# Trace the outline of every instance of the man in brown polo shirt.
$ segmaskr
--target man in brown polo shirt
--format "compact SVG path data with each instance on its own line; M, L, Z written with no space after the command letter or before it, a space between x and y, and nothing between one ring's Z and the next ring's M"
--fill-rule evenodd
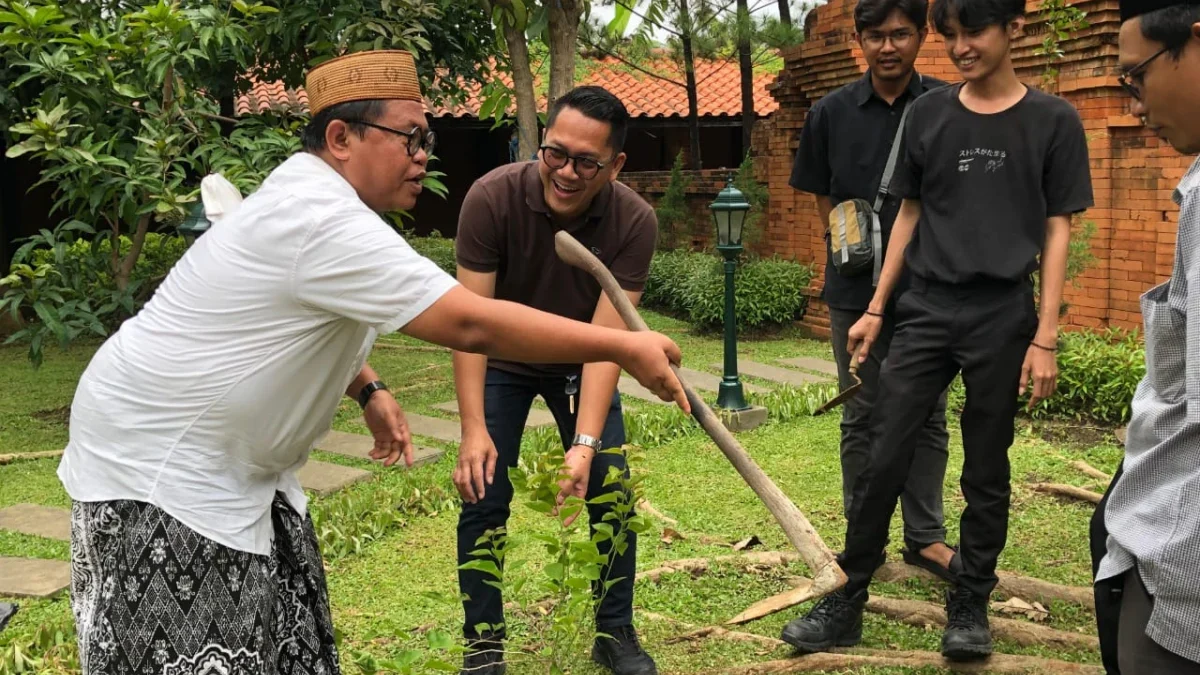
M640 300L656 243L657 219L650 205L616 179L626 157L622 151L629 117L622 102L601 87L578 87L556 101L549 112L544 139L536 160L505 165L484 176L469 190L461 210L456 245L459 283L479 294L524 304L547 312L610 327L626 327L592 276L561 261L554 252L554 233L568 231L603 261L635 304ZM609 466L627 471L624 455L598 452L624 445L625 433L617 384L620 368L610 363L544 365L502 361L455 351L454 364L463 436L453 480L464 500L457 533L459 565L472 560L477 540L488 530L506 526L514 491L506 470L517 465L522 432L534 398L540 394L558 423L570 476L560 496L595 497L618 486L603 486ZM606 591L597 583L597 630L613 637L596 639L592 658L620 675L649 675L657 672L653 660L642 650L632 624L633 587L636 568L636 536L630 531L627 550L602 571L602 579L621 579ZM464 634L473 649L465 658L464 673L503 674L503 603L500 590L485 583L490 577L475 571L459 571L465 614ZM612 504L587 507L591 524L600 523ZM608 543L600 544L601 554L608 554Z

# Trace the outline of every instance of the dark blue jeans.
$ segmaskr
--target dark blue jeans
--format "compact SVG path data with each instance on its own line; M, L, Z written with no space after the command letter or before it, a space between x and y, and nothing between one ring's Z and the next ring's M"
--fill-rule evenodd
M533 399L540 394L556 420L564 450L569 448L575 433L576 415L572 413L566 392L567 380L563 377L531 377L489 368L486 377L484 406L487 429L498 453L497 468L492 485L486 485L484 498L475 504L464 503L457 529L458 561L460 565L472 560L477 540L489 530L506 526L514 491L507 469L517 465L522 436ZM628 546L624 554L616 556L602 572L602 579L619 579L600 599L597 614L597 629L604 631L631 624L637 541L635 532L628 532ZM501 590L486 583L492 577L472 570L459 570L460 591L467 596L464 600L464 635L469 641L480 637L475 627L482 622L494 626L504 623ZM587 496L589 500L607 492L619 489L618 485L603 486L610 466L629 474L624 454L595 454L591 467ZM619 394L615 391L601 437L604 450L622 447L626 437ZM586 508L593 528L612 509L612 504L600 504ZM609 540L599 545L600 554L608 555L612 544ZM603 587L597 584L595 590L598 596Z

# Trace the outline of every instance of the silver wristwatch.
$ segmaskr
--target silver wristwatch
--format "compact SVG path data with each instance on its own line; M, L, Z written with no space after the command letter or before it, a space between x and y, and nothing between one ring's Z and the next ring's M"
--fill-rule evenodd
M602 444L601 440L585 434L580 434L576 433L574 437L572 444L576 446L584 446L591 447L597 454L602 448Z

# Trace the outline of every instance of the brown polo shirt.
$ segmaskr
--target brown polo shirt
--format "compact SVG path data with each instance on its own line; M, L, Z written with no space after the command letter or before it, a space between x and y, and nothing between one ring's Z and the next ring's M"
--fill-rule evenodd
M590 208L574 222L561 224L554 221L545 202L536 160L505 165L494 170L475 182L462 203L455 247L458 264L469 270L496 273L495 297L584 322L592 320L602 289L591 275L560 260L554 250L554 235L562 228L590 249L609 269L624 290L643 291L656 243L657 221L654 210L635 191L620 183L610 183L595 196ZM490 366L518 374L555 376L579 373L580 364L523 364L490 359Z

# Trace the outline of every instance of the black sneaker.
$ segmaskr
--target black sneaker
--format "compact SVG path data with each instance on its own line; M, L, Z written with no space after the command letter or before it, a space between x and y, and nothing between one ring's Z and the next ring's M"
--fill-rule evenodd
M787 624L782 632L782 640L793 646L802 653L810 653L826 651L834 647L848 647L857 645L861 641L863 611L868 595L865 589L859 591L853 596L848 596L843 588L822 598L805 617L795 619Z
M941 654L949 660L962 661L986 658L992 654L993 644L987 614L987 600L962 587L958 587L953 591L948 591L946 608L947 625L943 635Z
M503 638L489 634L468 642L468 650L464 656L463 666L460 675L504 675L506 671L506 665L503 651L504 647Z
M657 675L658 671L655 662L643 649L633 626L629 625L618 628L602 631L612 636L611 638L602 636L596 638L592 652L592 659L597 663L608 668L616 675Z

